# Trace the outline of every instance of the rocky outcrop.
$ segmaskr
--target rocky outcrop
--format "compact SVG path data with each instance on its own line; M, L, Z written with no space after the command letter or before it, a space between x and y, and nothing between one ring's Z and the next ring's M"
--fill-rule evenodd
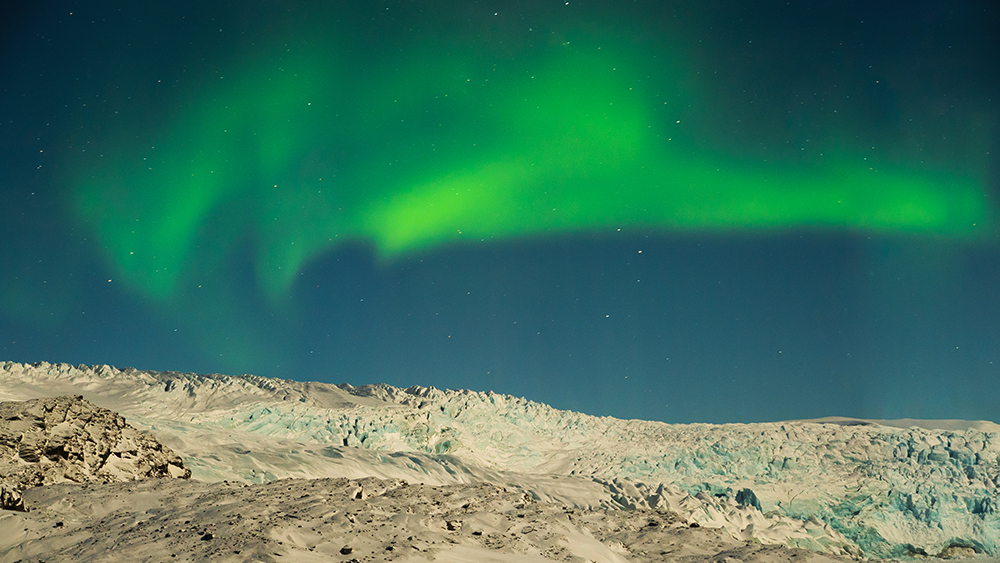
M64 396L52 398L0 403L0 509L23 509L19 493L26 488L57 483L97 481L107 483L159 477L188 478L190 473L179 456L151 436L128 425L122 416L112 411L98 407L78 396Z

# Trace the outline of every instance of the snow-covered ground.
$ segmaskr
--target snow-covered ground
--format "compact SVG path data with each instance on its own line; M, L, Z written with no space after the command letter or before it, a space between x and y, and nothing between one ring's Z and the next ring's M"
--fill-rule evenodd
M836 555L887 557L928 554L1000 555L998 425L988 422L940 421L868 421L841 419L752 424L680 425L584 415L509 396L418 387L402 389L384 385L340 386L244 376L213 376L41 363L30 365L0 362L0 401L79 393L97 405L122 413L131 424L149 431L181 456L197 481L263 483L288 478L381 478L431 486L492 483L525 493L535 501L585 510L632 508L672 513L686 525L720 529L731 539L804 548Z

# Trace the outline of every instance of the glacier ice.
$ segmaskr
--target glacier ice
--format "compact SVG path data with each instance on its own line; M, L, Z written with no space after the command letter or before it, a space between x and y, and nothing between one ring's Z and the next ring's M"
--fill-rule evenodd
M448 391L418 386L402 389L386 385L339 386L246 376L212 376L45 363L31 364L0 363L0 399L21 399L63 392L80 392L96 404L121 411L134 424L149 429L184 457L196 478L266 481L284 477L375 476L430 482L509 482L537 497L578 505L612 505L625 508L675 512L700 525L722 528L735 537L850 555L885 558L963 549L1000 556L999 440L993 424L968 424L963 428L898 427L862 421L792 422L748 424L674 424L590 416L492 392Z

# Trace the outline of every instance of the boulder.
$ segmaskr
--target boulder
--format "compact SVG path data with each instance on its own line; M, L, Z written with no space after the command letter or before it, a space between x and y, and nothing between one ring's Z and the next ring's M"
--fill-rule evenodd
M751 506L762 512L762 508L759 500L755 493L750 488L742 488L736 495L735 499L738 505L743 506Z
M0 484L0 510L8 510L26 512L23 500L19 492L1 483Z

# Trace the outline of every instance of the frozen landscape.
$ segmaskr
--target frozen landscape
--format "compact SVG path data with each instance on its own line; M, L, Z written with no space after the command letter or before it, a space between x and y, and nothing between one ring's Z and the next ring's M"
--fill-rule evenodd
M0 512L0 561L543 561L828 561L867 558L995 558L1000 552L998 425L983 421L866 421L840 418L760 424L684 425L588 416L501 394L414 387L329 385L247 376L201 375L42 363L30 365L0 362L0 465L5 511Z

